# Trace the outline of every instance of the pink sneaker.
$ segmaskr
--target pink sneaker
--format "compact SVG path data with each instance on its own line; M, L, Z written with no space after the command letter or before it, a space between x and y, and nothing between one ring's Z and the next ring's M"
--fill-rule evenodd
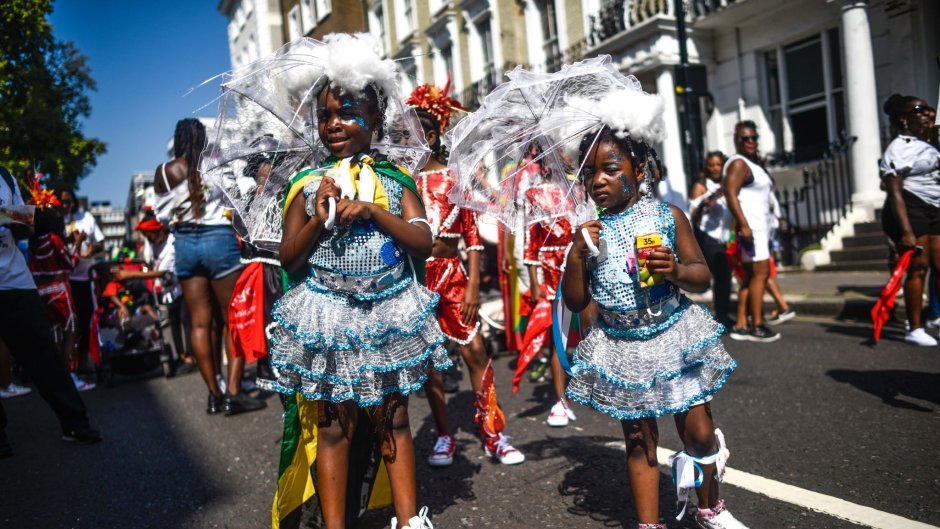
M429 465L437 467L450 466L453 462L453 457L456 450L456 446L453 436L449 435L442 435L438 437L431 454L428 459Z

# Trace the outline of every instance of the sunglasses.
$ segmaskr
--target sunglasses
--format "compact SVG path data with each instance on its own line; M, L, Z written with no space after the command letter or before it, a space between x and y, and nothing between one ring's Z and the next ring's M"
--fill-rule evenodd
M751 141L757 142L759 139L759 135L754 134L756 135L750 136L739 136L738 138L741 143L747 143Z
M906 112L909 114L922 114L931 112L933 109L926 105L918 104L913 107Z

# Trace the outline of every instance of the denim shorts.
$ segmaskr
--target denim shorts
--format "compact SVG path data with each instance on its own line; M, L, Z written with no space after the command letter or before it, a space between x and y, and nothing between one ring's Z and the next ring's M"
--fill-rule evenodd
M233 228L228 225L205 225L185 224L174 227L175 272L178 278L184 280L193 277L206 277L210 279L219 279L242 269L239 246Z

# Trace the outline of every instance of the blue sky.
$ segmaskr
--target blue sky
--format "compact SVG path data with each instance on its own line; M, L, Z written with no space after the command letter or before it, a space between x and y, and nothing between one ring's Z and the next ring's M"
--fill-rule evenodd
M97 82L97 91L90 92L92 114L84 121L83 132L108 143L108 150L88 176L80 182L79 194L88 196L90 200L111 200L113 205L123 208L132 173L139 170L151 171L166 159L166 145L173 132L176 121L184 117L214 115L217 109L215 103L194 113L217 95L217 84L205 87L185 97L190 88L217 74L230 69L225 17L216 11L217 0L162 0L158 2L143 2L122 0L57 0L50 18L55 37L62 41L71 41L88 57L92 76Z

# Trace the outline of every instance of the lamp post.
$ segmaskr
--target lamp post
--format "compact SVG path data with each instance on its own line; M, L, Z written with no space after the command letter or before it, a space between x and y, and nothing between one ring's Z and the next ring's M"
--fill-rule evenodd
M679 45L679 57L681 73L678 77L676 85L676 93L682 96L683 107L681 123L682 143L685 156L685 167L688 178L688 185L692 183L699 173L700 156L698 152L697 143L691 136L699 129L695 125L699 119L694 110L698 106L693 104L694 98L699 96L694 93L690 72L690 67L688 57L684 2L683 0L674 0L674 9L676 21L677 38Z

